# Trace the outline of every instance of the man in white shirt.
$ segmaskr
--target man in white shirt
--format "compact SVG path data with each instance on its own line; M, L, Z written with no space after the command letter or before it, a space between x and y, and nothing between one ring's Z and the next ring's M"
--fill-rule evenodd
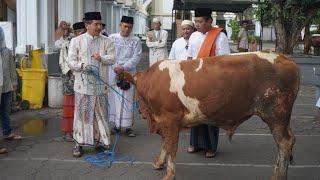
M230 49L228 41L227 36L223 33L221 28L212 27L212 19L211 15L212 13L211 9L202 8L204 9L195 9L195 24L197 31L192 34L189 40L188 59L193 59L214 56L222 55L230 53ZM219 128L211 125L201 125L191 128L190 145L187 152L191 153L202 150L206 152L204 157L210 158L214 157L216 154L218 144L219 132Z
M242 26L238 34L238 48L239 52L248 52L249 46L248 34L247 29L247 23L248 22L244 21L242 22Z
M87 12L85 15L85 24L87 32L71 40L68 53L68 64L75 76L74 90L75 92L75 107L73 129L73 137L76 143L75 147L73 149L73 156L78 157L82 156L82 146L103 146L108 148L110 144L110 133L107 121L107 111L108 105L107 98L108 86L104 83L108 81L108 72L109 66L115 64L115 51L113 43L110 39L100 34L102 27L101 17L100 12Z
M0 92L2 92L3 80L3 74L2 61L3 61L0 55ZM0 40L1 42L1 38L4 38L2 37L1 36L3 35L0 34ZM1 95L0 97L0 103L1 101Z
M125 81L122 76L124 71L132 73L136 72L136 67L139 62L141 58L142 48L140 39L131 34L133 27L134 21L133 17L123 16L121 20L120 27L120 32L115 34L111 34L110 37L114 43L116 52L116 62L109 71L109 75L110 83L115 90L109 91L109 101L110 105L109 116L109 121L115 123L115 127L113 129L113 133L121 133L121 128L125 128L125 134L130 137L135 137L135 134L132 129L133 124L134 100L134 86Z
M106 28L106 24L102 23L102 28L103 26L101 33L103 35L107 37L108 37L107 29Z
M62 47L60 51L59 61L59 65L62 71L62 74L67 75L70 70L67 63L68 52L70 41L68 41L63 44L62 43ZM78 22L74 24L73 25L73 31L74 37L76 37L86 32L86 30L84 22Z
M146 44L148 48L149 46L149 66L151 66L158 61L163 60L168 58L167 41L168 36L168 32L164 30L161 29L161 23L159 18L154 18L153 21L154 30L147 33L147 39Z
M189 47L189 39L191 35L193 32L194 26L192 21L188 20L184 20L181 24L182 32L182 37L174 41L169 55L169 59L176 60L187 60L188 57L187 52L187 51Z
M2 92L3 80L3 76L2 63L2 59L0 55L0 92ZM7 151L7 149L3 147L0 147L0 154L6 153ZM0 96L0 103L1 101L1 94ZM0 36L0 40L1 42L1 38Z
M63 76L63 82L64 102L65 105L68 100L68 98L74 98L74 77L73 73L70 69L67 62L68 54L68 52L70 41L68 41L63 44L60 51L59 61L59 65L62 71ZM73 24L73 31L74 37L76 37L86 32L86 30L84 22L78 22ZM66 130L62 128L62 130L64 134L64 138L67 140L72 140L72 133L71 129L67 131ZM73 121L73 118L67 117L69 118L66 118L62 116L62 123L66 121ZM74 111L73 111L69 113L74 113Z

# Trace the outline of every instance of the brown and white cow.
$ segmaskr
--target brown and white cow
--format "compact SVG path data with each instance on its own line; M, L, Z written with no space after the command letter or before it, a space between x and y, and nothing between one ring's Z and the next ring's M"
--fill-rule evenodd
M153 165L154 169L162 169L167 157L167 172L164 179L173 179L175 175L175 161L178 144L179 132L182 129L205 123L217 126L226 130L231 137L239 125L254 115L259 116L269 127L277 145L278 149L277 163L274 169L272 179L286 179L288 165L292 154L292 150L295 140L294 136L290 127L290 118L293 105L299 89L299 70L296 64L286 56L272 53L252 52L254 53L241 53L230 55L213 57L181 62L169 60L161 61L155 64L145 71L136 73L131 80L136 86L136 92L140 105L140 111L143 118L147 119L149 126L151 132L160 134L162 138L162 142L160 155L156 159Z

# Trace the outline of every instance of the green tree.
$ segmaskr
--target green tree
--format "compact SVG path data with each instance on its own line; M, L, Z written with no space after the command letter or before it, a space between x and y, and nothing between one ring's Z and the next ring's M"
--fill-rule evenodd
M228 24L228 27L232 28L232 33L231 38L233 41L237 41L239 30L240 32L240 26L236 20L230 20Z
M263 19L264 25L269 22L273 24L275 28L276 40L276 51L281 52L287 54L291 54L293 51L294 46L295 46L299 39L301 30L307 25L311 23L316 15L320 7L320 0L265 0L264 4L260 4L257 14L259 20ZM264 16L259 15L261 10L263 15Z
M317 12L316 16L313 18L313 20L312 24L313 24L317 25L317 29L315 33L316 33L320 34L320 8Z

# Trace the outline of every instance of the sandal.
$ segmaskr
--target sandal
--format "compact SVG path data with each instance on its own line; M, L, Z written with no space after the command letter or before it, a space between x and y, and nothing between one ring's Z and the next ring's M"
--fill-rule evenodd
M212 158L216 156L216 152L215 152L211 150L205 152L205 157L208 158Z
M125 134L129 137L135 137L136 135L132 129L131 128L127 128Z
M0 154L4 154L7 153L7 149L5 148L0 148Z
M73 142L73 138L71 133L66 133L63 137L65 141L69 142Z
M78 158L82 156L83 152L82 151L82 147L77 145L73 148L72 154L73 152L73 157L77 157Z
M95 149L98 151L103 151L101 152L108 150L112 149L111 148L110 145L107 145L95 144Z
M199 151L197 150L193 147L193 146L189 146L187 149L188 154L189 153L194 153Z
M13 133L10 134L4 137L5 140L10 140L8 141L13 140L20 140L23 138L21 136Z
M117 127L113 127L115 128L112 128L111 133L111 135L118 134L122 133L121 132L121 129L118 129Z

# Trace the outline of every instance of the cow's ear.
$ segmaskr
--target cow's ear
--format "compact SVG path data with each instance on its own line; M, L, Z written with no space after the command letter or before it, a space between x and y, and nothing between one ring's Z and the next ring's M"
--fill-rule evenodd
M132 75L128 72L124 71L123 74L124 79L128 81L133 84L136 84L134 79Z

